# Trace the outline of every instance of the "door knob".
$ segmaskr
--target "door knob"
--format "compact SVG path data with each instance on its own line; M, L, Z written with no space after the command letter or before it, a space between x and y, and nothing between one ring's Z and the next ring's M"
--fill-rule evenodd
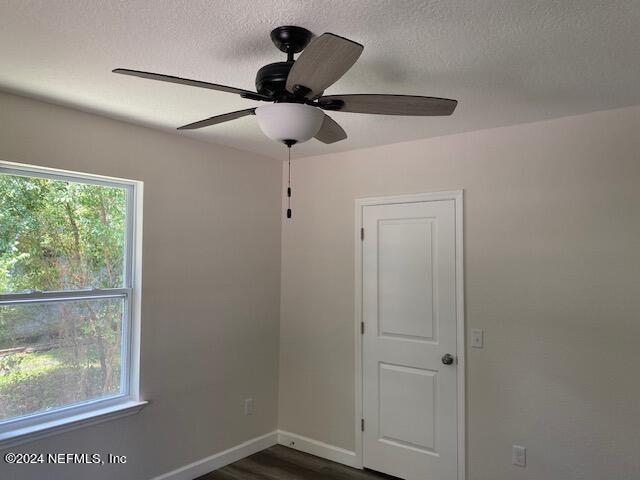
M450 354L448 353L441 357L441 359L443 364L446 365L452 365L454 362L454 357Z

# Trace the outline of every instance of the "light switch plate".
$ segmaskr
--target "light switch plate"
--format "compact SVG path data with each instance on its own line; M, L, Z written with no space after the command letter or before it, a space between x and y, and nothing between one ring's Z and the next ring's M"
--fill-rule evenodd
M253 414L254 406L254 402L252 398L247 398L246 400L245 398L244 411L244 415L251 415Z
M483 348L484 344L484 333L482 329L472 329L471 332L471 347L476 348Z
M526 467L526 448L521 446L516 445L512 445L512 464L517 466Z

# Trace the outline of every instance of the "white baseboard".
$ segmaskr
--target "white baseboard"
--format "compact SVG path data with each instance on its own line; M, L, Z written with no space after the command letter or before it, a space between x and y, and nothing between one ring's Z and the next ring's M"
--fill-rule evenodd
M357 468L362 468L359 463L355 452L296 434L289 432L278 430L277 435L277 443L294 449L320 457L352 467Z
M153 480L191 480L217 469L265 449L276 444L278 440L278 432L276 431L257 437L226 450L215 454L154 478Z
M357 459L355 452L286 431L278 430L252 439L241 444L199 460L154 478L151 480L191 480L258 452L276 444L280 444L300 451L356 468L361 468Z

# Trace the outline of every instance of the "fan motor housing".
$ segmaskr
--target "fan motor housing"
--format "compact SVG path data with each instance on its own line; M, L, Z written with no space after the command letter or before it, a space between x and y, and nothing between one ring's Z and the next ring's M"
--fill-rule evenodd
M275 101L280 97L289 95L285 88L288 75L292 67L294 62L285 61L272 63L264 66L257 72L255 84L258 93L272 97Z

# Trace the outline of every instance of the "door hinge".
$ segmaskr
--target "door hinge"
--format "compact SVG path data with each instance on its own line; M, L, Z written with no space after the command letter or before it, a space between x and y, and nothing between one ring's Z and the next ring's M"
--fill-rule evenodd
M361 242L362 241L364 240L365 231L364 233L364 228L362 227L360 231Z
M361 322L361 334L363 335L365 332L365 323L363 322Z
M361 431L363 431L364 433L365 427L365 421L363 417L361 420Z

